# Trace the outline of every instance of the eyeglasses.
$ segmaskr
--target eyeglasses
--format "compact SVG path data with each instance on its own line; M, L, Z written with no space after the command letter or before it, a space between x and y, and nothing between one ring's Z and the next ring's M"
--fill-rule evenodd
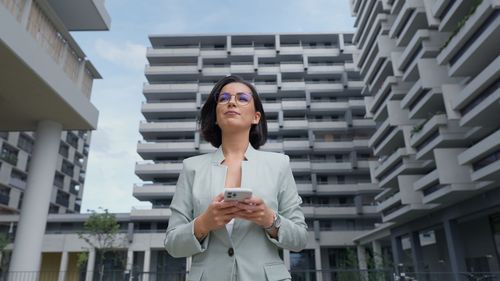
M249 104L252 99L252 94L241 92L236 93L235 95L230 95L232 94L225 92L223 92L218 95L217 99L217 103L220 104L227 104L231 100L232 96L235 96L236 103L239 105L244 106L248 104Z

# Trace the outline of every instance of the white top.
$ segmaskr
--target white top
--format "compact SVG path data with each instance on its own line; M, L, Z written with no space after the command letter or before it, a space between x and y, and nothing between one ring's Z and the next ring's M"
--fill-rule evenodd
M234 219L235 221L234 217L227 225L226 223L226 228L229 235L230 238L231 236L234 224Z

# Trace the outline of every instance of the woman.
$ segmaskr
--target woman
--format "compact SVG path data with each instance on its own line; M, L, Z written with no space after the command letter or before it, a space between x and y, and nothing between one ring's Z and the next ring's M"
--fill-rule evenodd
M295 251L303 250L307 242L307 228L300 205L302 201L298 194L287 156L279 153L265 152L257 150L267 140L267 125L262 104L253 85L236 76L228 76L216 83L201 111L201 131L205 139L218 149L214 152L185 159L170 208L172 212L166 236L165 246L170 255L177 257L193 257L188 280L212 280L216 281L231 280L290 280L290 275L279 255L279 248ZM241 187L251 189L253 193L252 197L241 202L223 201L223 190L229 187Z

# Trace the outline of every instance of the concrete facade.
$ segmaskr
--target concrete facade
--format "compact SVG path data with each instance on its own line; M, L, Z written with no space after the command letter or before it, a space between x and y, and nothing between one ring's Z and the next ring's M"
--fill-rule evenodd
M354 58L355 65L359 68L365 83L363 90L368 115L374 119L378 128L370 139L369 144L379 161L369 170L380 191L375 198L383 223L367 235L358 236L355 240L366 247L377 241L391 241L395 265L399 265L400 270L425 272L416 279L427 278L433 272L454 272L439 280L463 280L459 272L474 271L500 272L498 230L499 203L497 199L500 185L500 157L500 122L497 117L500 109L500 91L498 86L500 62L497 38L500 34L499 1L458 1L436 0L393 1L387 0L372 1L352 0L351 4L357 27L353 40L358 49Z

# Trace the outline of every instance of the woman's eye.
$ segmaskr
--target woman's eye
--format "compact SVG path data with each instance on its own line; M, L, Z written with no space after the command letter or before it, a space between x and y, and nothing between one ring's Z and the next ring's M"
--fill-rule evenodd
M240 95L239 98L240 101L249 101L249 97L246 95Z

